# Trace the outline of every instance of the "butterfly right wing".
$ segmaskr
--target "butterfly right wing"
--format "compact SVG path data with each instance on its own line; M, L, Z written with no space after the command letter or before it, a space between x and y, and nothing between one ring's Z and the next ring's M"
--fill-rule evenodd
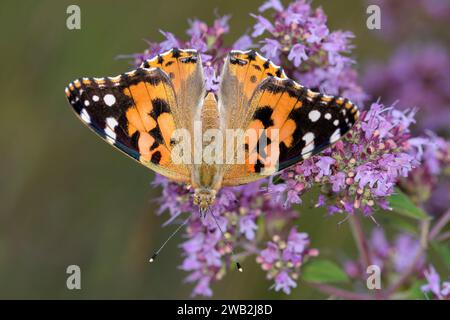
M263 178L296 164L316 154L335 143L349 131L358 119L359 113L357 106L346 98L330 96L314 92L287 78L269 77L259 84L250 102L250 109L255 110L252 119L247 128L258 134L257 138L252 140L252 143L246 145L245 165L234 165L225 173L223 185L238 185ZM260 143L266 139L266 144Z
M234 50L228 54L222 71L219 95L219 107L223 121L226 129L243 130L247 129L257 108L257 104L252 104L251 101L258 86L266 79L270 77L277 77L284 80L286 76L282 68L276 65L253 50L244 51ZM266 177L258 173L248 171L248 164L240 164L234 163L224 165L224 184L229 185L247 183ZM235 151L234 158L234 162L238 162L237 160L238 156ZM248 162L248 153L246 156L246 162ZM276 102L271 101L272 104Z
M333 97L316 93L287 78L281 67L275 65L254 51L232 51L225 62L222 74L222 80L219 95L219 102L226 129L239 129L257 133L256 137L245 141L245 158L240 160L235 152L234 163L225 166L224 173L223 185L237 185L251 182L266 177L303 160L319 152L328 146L334 143L348 131L358 118L358 108L346 99L339 97ZM262 140L267 140L267 145L260 144ZM279 140L279 145L275 144L275 140ZM236 163L241 160L246 163Z

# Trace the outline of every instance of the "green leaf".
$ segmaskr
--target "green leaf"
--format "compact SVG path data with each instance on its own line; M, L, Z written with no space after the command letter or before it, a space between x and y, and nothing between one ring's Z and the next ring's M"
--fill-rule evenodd
M317 283L334 283L345 282L349 281L347 274L337 265L333 262L328 260L319 259L315 259L305 264L302 270L302 278L306 281Z
M402 232L406 232L415 235L419 235L417 228L417 220L407 219L401 215L390 214L390 212L382 212L376 216L377 220L382 225L389 225L397 231Z
M410 200L408 196L398 189L396 189L394 194L389 197L389 203L393 210L393 211L398 213L404 216L412 218L419 220L428 220L431 218L423 210L418 207Z
M256 239L257 241L261 241L263 239L266 232L266 227L265 220L261 218L260 218L258 219L257 220L257 225L258 227L256 233Z
M439 256L443 261L446 264L447 268L450 268L450 248L447 246L440 243L434 242L431 243L432 248L436 251Z
M414 279L411 284L407 290L398 292L393 295L392 298L396 300L423 300L427 299L426 295L424 293L421 289L421 288L426 282L427 281Z

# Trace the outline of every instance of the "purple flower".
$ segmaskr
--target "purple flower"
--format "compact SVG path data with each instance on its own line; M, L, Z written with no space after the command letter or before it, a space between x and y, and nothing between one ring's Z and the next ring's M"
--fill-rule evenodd
M252 38L248 35L243 35L235 42L234 43L232 47L235 49L240 50L246 50L251 48L255 46L252 41Z
M203 35L204 34L208 32L208 25L204 22L200 20L196 19L192 20L188 20L190 27L186 32L188 35L194 38L201 38Z
M408 144L417 150L416 155L417 161L421 161L421 165L415 168L409 176L401 181L401 186L414 198L422 204L429 212L433 212L437 214L444 212L450 207L450 199L448 195L448 178L444 179L446 170L450 167L450 142L442 138L431 132L427 132L424 136L410 139ZM410 188L412 184L415 188Z
M210 279L206 277L201 277L203 278L199 278L199 280L193 291L193 296L200 295L207 297L211 297L212 295L212 291L210 288Z
M319 171L317 175L318 178L322 178L324 176L329 176L331 173L331 166L336 163L336 160L332 158L327 156L323 156L318 160L316 164Z
M394 248L394 256L393 261L395 270L400 273L405 272L412 263L420 250L420 242L416 239L412 238L409 234L401 234L395 239ZM419 266L424 263L422 258L418 264Z
M275 291L284 290L282 291L286 294L290 294L291 290L291 288L295 288L297 285L285 271L281 271L275 278Z
M229 32L229 26L228 22L231 17L230 15L225 15L215 20L213 26L213 30L215 30L215 34L217 37L221 36L221 35Z
M361 120L343 142L337 143L334 147L327 150L320 156L316 156L286 171L282 174L287 187L285 193L296 189L298 185L304 186L298 190L299 194L303 193L317 183L323 186L329 185L329 189L333 191L333 198L334 204L329 204L328 209L330 214L342 211L352 214L358 210L365 215L371 215L378 201L386 209L386 200L394 191L394 187L402 178L406 176L420 164L417 154L422 145L418 140L414 140L414 146L407 143L410 138L409 126L412 122L408 113L403 113L393 108L385 108L382 104L374 103L367 111L362 113ZM394 141L403 141L398 144Z
M428 269L424 271L424 275L427 281L427 284L423 285L421 288L424 293L430 292L433 293L436 298L441 300L446 299L450 299L450 282L443 282L441 290L441 282L439 274L436 271L434 267L431 264Z
M279 0L268 0L259 7L259 12L263 12L269 9L273 9L279 12L283 10L283 6Z
M356 73L353 69L353 60L346 56L352 48L350 41L353 36L352 32L330 31L326 24L327 18L321 9L312 10L309 1L299 0L291 3L285 8L274 3L278 2L264 3L263 9L276 6L276 10L270 12L273 23L260 15L251 15L257 19L252 36L257 37L265 35L264 44L269 45L265 49L273 60L280 61L287 59L293 63L284 66L287 73L306 86L312 88L336 95L345 95L360 104L366 99L366 95L358 83Z
M372 235L370 240L371 246L373 250L379 257L384 258L388 257L391 250L390 246L385 236L384 232L381 228L377 228L373 230Z
M260 15L252 15L254 14L250 15L255 18L258 22L254 25L254 30L252 34L253 37L257 37L263 34L265 31L272 32L274 31L274 28L271 22L262 16Z
M318 250L309 248L310 242L308 235L305 233L300 233L294 228L292 228L286 241L284 241L278 236L274 236L272 241L268 242L266 248L260 251L257 260L263 270L267 272L267 278L276 281L273 287L276 291L283 290L286 294L290 294L291 288L295 288L297 284L293 279L297 279L300 273L300 268L305 259L311 257L318 255Z
M192 37L192 38L189 42L189 47L193 49L197 50L200 52L206 52L208 49L208 47L206 43L202 38L198 37Z
M307 42L314 44L320 44L324 38L325 40L328 35L329 35L329 30L326 24L322 23L318 21L319 22L313 23L312 23L309 29L310 33L310 34L306 39ZM340 46L340 48L344 47L345 50L345 46ZM333 50L336 51L340 51L338 50Z
M393 241L389 241L386 237L384 230L377 226L372 232L368 242L368 246L371 263L380 267L388 279L392 273L397 276L406 272L412 268L418 274L422 272L425 260L425 257L422 253L417 260L417 257L420 252L420 241L416 238L409 234L403 233L397 234ZM366 271L367 265L362 261L354 261L348 260L344 263L344 268L348 271L348 275L354 278L359 278L365 281L367 276Z
M445 0L399 0L395 1L385 0L371 0L366 3L373 5L374 4L380 6L383 15L382 19L383 29L375 33L387 41L395 42L404 41L420 33L430 35L446 27L450 16L450 3Z
M303 61L309 60L308 59L308 57L305 51L305 47L303 44L297 43L291 49L289 53L288 58L289 60L293 61L294 66L298 67L301 63Z
M345 177L346 179L345 173L341 172L339 172L334 175L330 176L330 181L332 185L332 191L337 193L338 192L345 186Z
M160 30L160 31L166 38L167 39L159 44L161 45L159 45L162 51L165 51L175 47L179 47L180 45L179 41L178 41L172 33Z
M259 256L260 260L260 263L264 264L262 266L263 270L269 270L272 266L273 263L279 258L279 254L278 247L275 243L271 242L270 241L267 245L266 249L262 250L261 251Z
M437 296L440 296L440 277L437 273L434 267L430 265L428 270L424 270L424 274L428 283L426 285L422 286L422 290L425 292L429 292L430 291Z
M271 59L275 61L278 61L278 52L280 49L280 44L277 40L269 39L265 39L263 40L264 46L261 47L261 51L267 56L267 58Z
M218 90L219 80L217 76L214 68L209 66L206 66L204 69L205 85L206 90L211 90L215 92Z
M255 236L255 231L257 230L257 226L254 221L254 218L253 218L249 216L244 216L246 217L241 218L239 222L240 232L245 235L245 237L249 240L253 240Z
M368 66L364 79L365 85L369 93L375 97L380 97L388 103L396 102L396 108L405 110L412 107L420 108L416 115L422 120L418 122L418 129L441 129L446 130L450 121L450 115L447 111L450 107L450 55L447 49L439 45L434 44L417 47L404 45L398 48L388 63L373 63Z
M309 246L310 242L308 234L304 233L299 233L294 229L292 229L288 238L286 248L283 252L283 260L289 260L294 263L301 263L302 259L302 255L307 247Z

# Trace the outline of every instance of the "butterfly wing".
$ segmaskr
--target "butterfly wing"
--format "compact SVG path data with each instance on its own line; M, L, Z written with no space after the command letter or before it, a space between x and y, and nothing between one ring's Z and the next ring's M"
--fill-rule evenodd
M198 110L202 106L205 95L205 91L202 62L200 56L196 50L183 50L174 48L153 58L143 62L140 67L145 68L159 68L166 72L170 79L174 90L177 102L177 108L173 112L174 117L180 128L184 128L192 132L192 128L193 120Z
M266 144L261 148L259 139L251 145L247 145L246 161L245 165L231 165L224 175L223 185L237 185L256 180L277 172L308 158L333 144L349 131L358 118L359 113L357 107L347 99L320 94L307 89L290 79L275 77L267 77L257 87L249 102L249 109L254 111L246 128L260 132L259 138L265 133ZM276 156L276 161L273 160L272 156Z
M239 51L235 50L230 52L226 60L222 71L220 88L219 89L219 107L222 119L224 119L225 127L229 129L233 129L246 128L254 111L249 103L257 86L266 78L272 76L276 76L282 78L286 78L282 68L275 65L269 60L263 57L253 50L245 51Z
M184 182L190 182L190 168L184 164L176 164L172 162L171 155L172 143L171 138L175 128L185 128L186 117L183 118L178 101L176 91L171 78L164 68L140 68L116 77L100 78L80 78L69 84L65 91L68 99L74 110L79 116L81 120L105 140L125 153L149 168L173 180ZM183 78L180 73L174 72L174 76L179 79L177 92L183 97L186 85L181 84L189 78ZM197 91L191 90L191 100L196 92L201 92L202 85ZM190 75L198 80L198 70ZM167 52L166 57L173 56L172 52ZM198 94L197 99L201 102L202 96ZM190 52L193 57L197 52ZM201 69L201 64L194 67ZM192 84L199 83L193 80Z
M248 126L255 111L254 106L249 103L258 85L266 78L276 76L280 78L287 78L281 67L277 66L253 50L243 51L235 50L230 52L225 61L221 76L221 81L218 94L219 98L219 109L226 129L241 129L245 130ZM247 168L246 164L237 164L235 160L233 164L228 164L224 166L224 173L225 183L234 184L235 178L241 184L253 181L262 178L260 174L252 174ZM235 152L234 159L238 157Z

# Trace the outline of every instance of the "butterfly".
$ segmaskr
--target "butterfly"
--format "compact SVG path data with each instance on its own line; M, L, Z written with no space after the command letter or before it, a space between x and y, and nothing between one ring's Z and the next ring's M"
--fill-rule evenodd
M217 192L224 186L234 186L249 183L279 172L308 158L335 143L349 131L358 119L359 109L348 99L315 92L299 84L286 76L282 68L276 65L253 50L245 51L232 50L224 61L217 93L206 91L201 56L196 50L174 48L142 63L139 68L114 77L76 79L66 87L65 92L69 102L81 120L106 141L123 152L154 171L172 180L192 186L194 190L193 201L203 213L214 203ZM213 162L203 161L175 161L173 153L187 137L174 137L180 128L187 134L195 134L196 122L203 126L200 130L203 135L209 130L215 130L221 133L231 130L254 130L253 139L226 139L231 146L231 161ZM224 153L226 141L215 139L220 148L215 154ZM207 148L212 139L200 142L200 148ZM195 146L183 152L196 151ZM234 161L239 157L241 161Z

